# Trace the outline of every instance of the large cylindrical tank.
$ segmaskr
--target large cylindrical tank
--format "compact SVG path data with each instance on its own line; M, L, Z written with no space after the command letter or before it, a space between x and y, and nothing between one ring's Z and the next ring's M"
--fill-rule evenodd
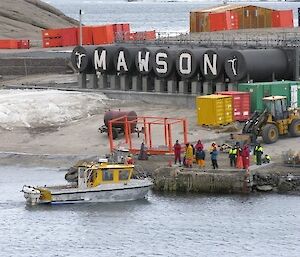
M228 49L206 49L202 54L200 62L200 66L201 76L207 81L215 80L216 79L223 74L224 70L224 66L225 52L228 53Z
M136 126L137 122L136 120L137 116L136 112L134 111L107 111L104 116L104 123L108 128L109 122L111 120L125 116L127 117L128 121L132 121L135 120L135 121L131 123L131 131L133 131ZM112 124L113 128L119 128L124 129L124 123L114 123ZM120 119L121 122L123 122L126 120L124 119Z
M92 60L94 56L94 50L95 50L97 46L86 46L84 47L80 46L76 46L73 50L71 56L71 61L74 68L81 73L92 74L96 73L95 72L95 70L93 66Z
M120 74L131 74L136 73L135 64L135 56L138 50L138 47L118 47L118 48L115 53L114 60L114 67L116 72Z
M156 47L149 47L145 48L142 48L138 49L135 58L135 64L137 72L143 75L149 75L153 70L153 62L151 61L153 57L154 53L158 48Z
M199 72L199 66L203 53L208 49L195 48L197 49L183 49L178 52L175 63L176 63L176 71L179 76L183 79L191 79L195 77L196 77Z
M151 59L153 70L155 74L158 78L166 78L171 77L172 74L174 74L175 68L175 59L177 54L178 48L177 51L173 48L159 48L159 49L155 51Z
M234 51L228 55L225 59L225 70L227 75L231 81L242 81L247 78L256 81L268 81L273 78L278 79L284 79L288 71L288 62L287 57L284 51L280 49L245 49L247 50Z
M94 69L104 74L114 74L116 73L114 65L114 58L119 47L118 47L114 45L105 45L103 46L98 46L94 51L94 55L92 59L92 62Z

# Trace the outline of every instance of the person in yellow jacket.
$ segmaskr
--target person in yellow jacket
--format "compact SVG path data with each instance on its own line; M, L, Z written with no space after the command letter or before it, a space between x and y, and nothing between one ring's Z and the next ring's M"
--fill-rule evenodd
M238 150L236 147L237 146L230 148L229 152L230 166L232 167L236 167L236 163Z
M254 153L256 157L256 165L261 165L262 163L263 148L259 143L256 147L255 145L254 152Z
M186 154L185 152L186 166L188 167L192 167L193 157L193 146L192 148L191 144L187 143L186 146Z

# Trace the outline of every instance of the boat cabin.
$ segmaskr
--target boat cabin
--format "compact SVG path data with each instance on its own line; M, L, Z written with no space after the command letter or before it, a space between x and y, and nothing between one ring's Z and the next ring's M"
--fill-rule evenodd
M87 166L78 166L78 188L89 188L98 186L102 184L121 183L127 183L131 179L133 171L134 166L132 165L100 163L98 164L94 164L89 167Z

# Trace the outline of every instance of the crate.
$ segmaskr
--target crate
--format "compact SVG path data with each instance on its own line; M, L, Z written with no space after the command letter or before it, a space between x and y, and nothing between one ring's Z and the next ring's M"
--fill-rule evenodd
M227 125L233 122L232 107L232 96L216 95L208 95L206 96L200 96L196 98L196 103L197 121L198 125L214 126Z

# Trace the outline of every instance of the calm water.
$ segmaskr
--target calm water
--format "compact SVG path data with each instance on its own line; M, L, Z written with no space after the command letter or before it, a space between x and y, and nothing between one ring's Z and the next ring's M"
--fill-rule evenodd
M20 190L23 184L54 184L63 182L64 172L39 168L40 169L9 168L0 167L1 178L0 183L0 244L1 256L48 256L165 256L295 256L299 256L300 248L300 198L295 196L276 195L246 196L211 196L191 195L179 196L150 194L148 200L113 204L87 204L26 207Z
M129 3L124 0L56 0L47 0L47 2L55 6L71 17L78 19L78 14L80 9L84 10L83 23L88 24L97 24L123 22L129 22L134 31L138 31L154 29L161 32L189 32L189 13L191 10L200 9L204 7L219 5L224 1L184 0L171 1L165 0L147 0ZM297 8L300 7L300 4L296 2L251 2L247 2L243 1L244 5L248 3L271 8L280 9L294 9L295 23L296 23Z

